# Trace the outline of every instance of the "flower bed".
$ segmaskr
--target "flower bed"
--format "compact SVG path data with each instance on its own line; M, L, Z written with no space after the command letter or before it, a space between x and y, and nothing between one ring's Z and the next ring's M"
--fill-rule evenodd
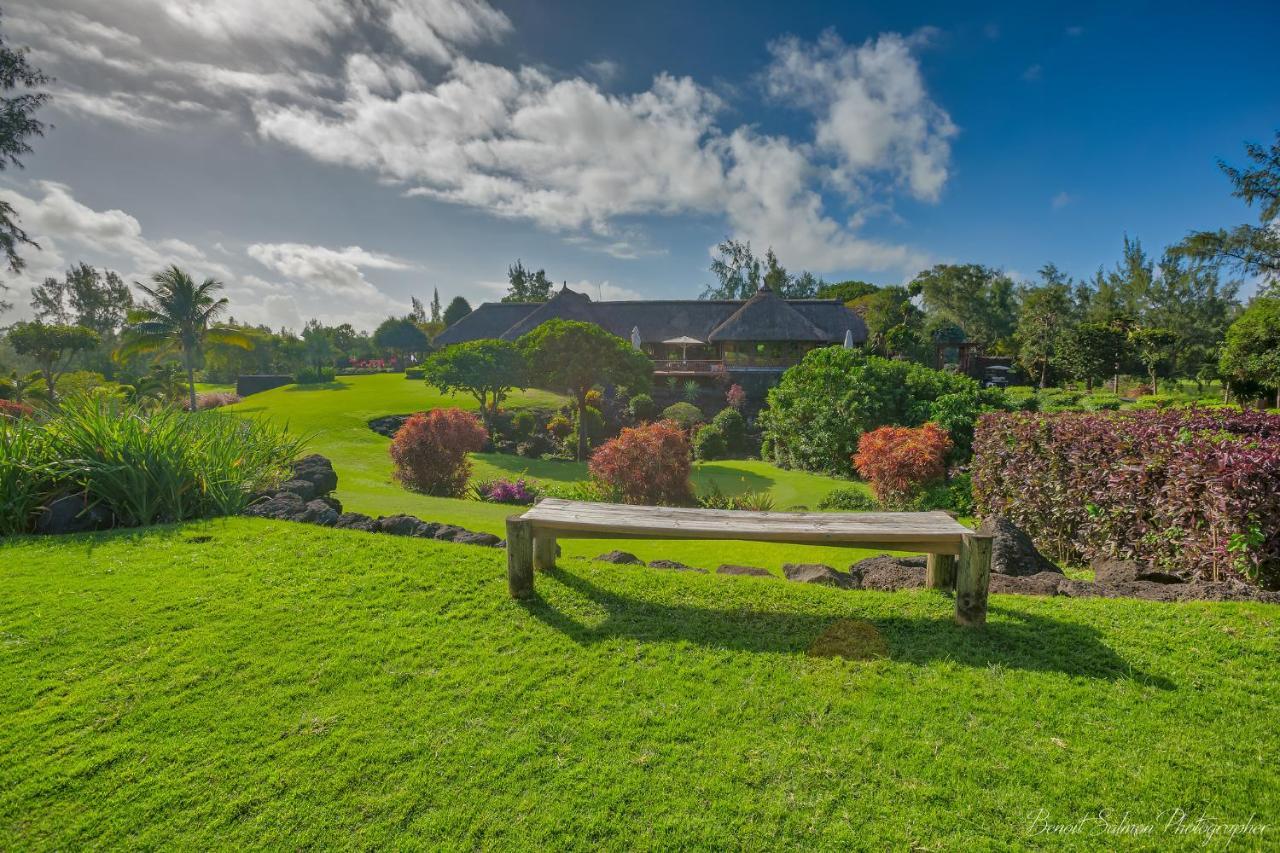
M1104 558L1135 558L1166 568L1189 570L1209 581L1236 575L1271 588L1280 585L1280 416L1223 409L1192 408L1144 411L1052 414L996 413L982 416L974 442L973 489L980 514L1003 513L1031 534L1041 548L1065 560L1082 561Z

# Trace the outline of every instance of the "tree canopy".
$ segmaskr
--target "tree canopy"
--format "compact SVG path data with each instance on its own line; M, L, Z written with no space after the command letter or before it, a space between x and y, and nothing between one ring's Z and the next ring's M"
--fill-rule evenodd
M102 272L83 262L67 271L64 279L49 277L33 289L31 304L37 318L49 322L80 325L93 330L100 335L112 335L121 328L133 306L133 297L130 290L117 273L109 270Z
M509 286L507 294L502 298L501 302L545 302L551 298L552 283L548 278L544 269L535 271L527 270L519 259L507 269Z
M1276 405L1280 409L1280 297L1256 297L1227 331L1220 362L1220 372L1230 380L1248 382L1272 389L1276 396Z
M472 309L467 300L461 296L456 296L448 305L445 309L443 315L443 321L446 327L451 326L459 320L471 313Z
M8 332L7 339L17 353L29 356L38 363L45 379L47 394L51 400L56 398L56 384L58 379L68 368L75 355L95 346L99 340L98 334L92 330L81 326L62 324L47 324L40 321L15 323Z
M527 388L527 368L524 355L515 344L497 339L481 339L449 346L429 357L424 363L424 378L429 385L434 385L446 393L467 392L477 400L486 428L492 431L492 417L511 388Z
M1008 275L996 269L978 264L939 264L918 274L909 285L910 294L921 296L932 329L953 324L963 331L967 339L981 342L994 351L1008 344L1016 323L1016 295L1014 282Z
M0 172L9 167L23 167L21 158L32 151L31 139L43 135L45 126L35 115L49 98L49 93L38 90L52 81L28 61L28 50L10 46L0 34ZM21 245L37 246L19 224L17 213L9 203L0 200L0 250L4 253L9 269L15 273L20 272L26 264L18 253ZM0 300L0 310L7 310L11 305ZM8 289L0 283L0 292Z
M650 360L622 339L591 323L554 319L544 323L520 338L517 344L528 364L530 383L536 386L569 392L576 401L579 425L586 422L587 394L597 385L622 385L634 394L648 390L652 368ZM578 429L578 460L585 459L587 448L587 429Z
M763 259L756 257L749 242L727 238L715 247L717 253L709 267L716 281L705 288L700 298L723 300L745 300L750 298L764 285L783 298L812 298L825 286L825 282L808 272L792 275L781 264L771 246Z
M393 352L398 358L408 354L425 353L431 346L428 338L411 317L389 317L378 326L373 335L373 341L377 347Z

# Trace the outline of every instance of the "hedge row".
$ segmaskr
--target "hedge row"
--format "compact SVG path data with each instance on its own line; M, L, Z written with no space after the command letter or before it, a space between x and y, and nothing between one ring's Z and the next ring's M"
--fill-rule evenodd
M980 514L1003 513L1030 533L1040 547L1067 561L1088 561L1100 558L1136 558L1169 569L1190 570L1207 581L1236 575L1269 587L1280 586L1280 417L1254 411L1194 408L1172 410L1054 414L992 413L981 417L976 431L972 472L974 496Z

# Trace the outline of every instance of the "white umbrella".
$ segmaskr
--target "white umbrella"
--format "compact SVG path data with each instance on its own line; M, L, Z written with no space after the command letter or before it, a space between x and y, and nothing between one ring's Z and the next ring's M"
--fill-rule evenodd
M852 331L851 329L846 330L843 346L847 349L854 349L854 341Z
M632 346L637 350L642 350L642 344L640 332L638 326L634 326L631 332L630 338Z
M664 344L671 345L678 345L682 346L682 361L687 361L687 347L690 345L703 345L703 341L687 336L681 336L679 337L663 341Z

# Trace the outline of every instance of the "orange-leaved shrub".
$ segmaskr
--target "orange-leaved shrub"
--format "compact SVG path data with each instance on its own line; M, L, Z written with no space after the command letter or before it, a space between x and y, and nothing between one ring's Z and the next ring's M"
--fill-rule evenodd
M471 471L471 466L466 453L480 451L486 443L487 434L477 415L454 408L445 408L412 415L394 436L390 449L396 479L409 489L437 496L459 497L463 494Z
M594 480L607 489L619 495L623 503L641 505L687 505L693 501L693 490L689 479L691 467L690 445L686 433L671 421L660 421L623 429L620 435L599 447L591 457L589 470Z
M953 445L948 432L933 422L917 428L885 426L861 435L853 462L860 475L870 483L879 501L886 507L906 507L923 487L946 476L946 456Z

